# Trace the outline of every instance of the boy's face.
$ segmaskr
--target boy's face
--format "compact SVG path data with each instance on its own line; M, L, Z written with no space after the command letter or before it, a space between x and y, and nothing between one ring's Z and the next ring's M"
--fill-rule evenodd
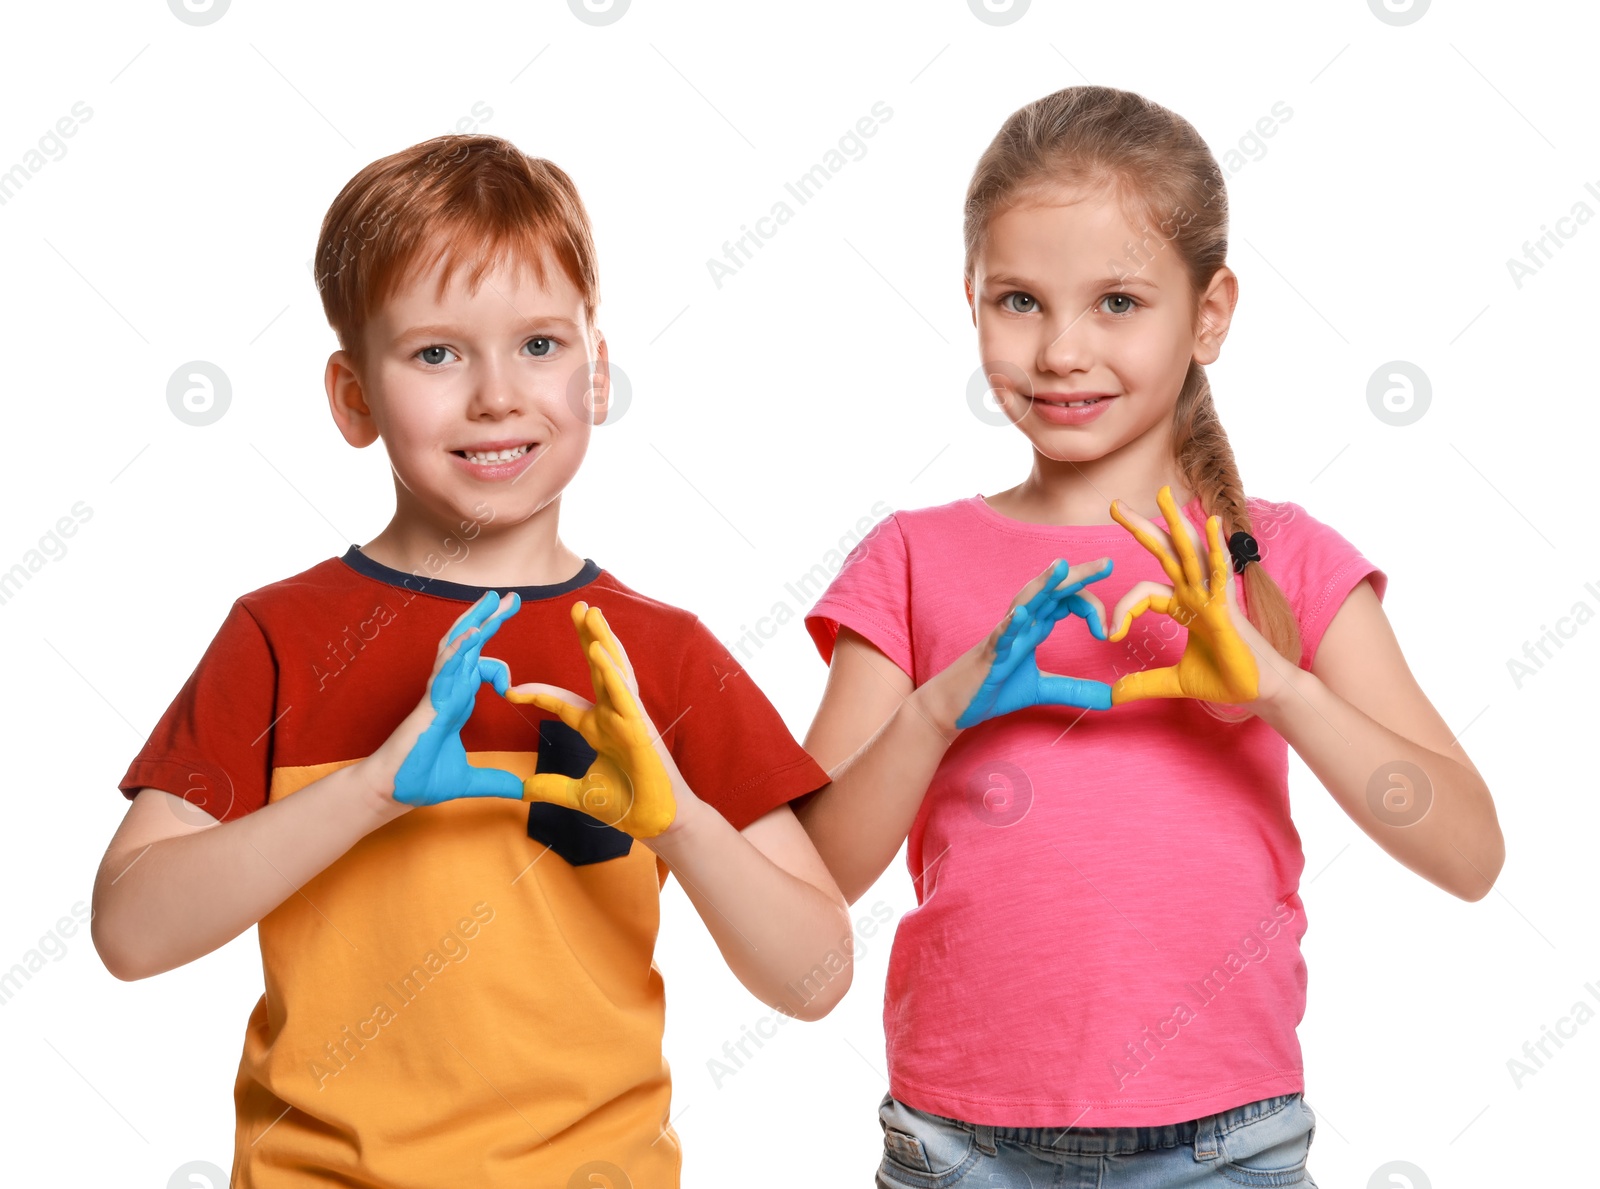
M1044 457L1079 462L1101 458L1140 438L1168 436L1173 410L1192 358L1205 365L1218 357L1237 291L1231 270L1220 269L1200 304L1199 319L1187 272L1168 238L1177 227L1135 228L1109 194L1082 195L1061 191L1003 211L991 221L968 291L982 359L991 369L990 383L1009 417ZM1066 409L1066 401L1102 397L1083 409Z
M543 286L528 268L505 263L486 273L475 293L466 289L467 266L458 267L441 300L434 300L443 260L428 274L414 277L374 314L365 329L367 376L358 378L345 351L330 356L325 380L334 417L350 444L364 447L381 435L396 479L397 515L428 531L452 537L474 520L493 533L525 522L556 502L584 458L592 425L604 419L607 395L605 339L586 323L581 292L548 254ZM591 336L599 366L591 377Z

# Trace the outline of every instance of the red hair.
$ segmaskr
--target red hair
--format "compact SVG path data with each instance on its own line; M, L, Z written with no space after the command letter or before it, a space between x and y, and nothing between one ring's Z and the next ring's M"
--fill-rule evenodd
M413 276L425 274L446 256L437 294L441 297L458 267L471 261L468 287L475 290L486 273L509 258L530 267L541 284L546 284L545 253L551 255L582 294L585 317L592 327L599 302L598 268L589 218L570 176L548 160L528 156L502 137L480 134L446 134L369 163L345 184L325 214L314 258L314 274L328 322L359 373L365 369L364 328L374 312Z

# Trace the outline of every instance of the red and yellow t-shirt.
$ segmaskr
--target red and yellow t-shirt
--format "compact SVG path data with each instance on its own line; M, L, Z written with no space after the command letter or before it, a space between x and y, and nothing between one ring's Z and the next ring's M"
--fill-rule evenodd
M258 923L266 991L250 1016L236 1086L235 1189L277 1189L333 1183L403 1189L588 1185L677 1186L681 1156L669 1120L670 1078L662 1053L664 985L652 957L666 868L642 842L562 807L476 797L418 808L367 835ZM422 697L441 636L485 589L406 574L374 562L352 545L348 553L237 599L212 643L119 784L128 798L147 785L184 797L227 823L374 752ZM829 781L734 658L693 614L641 595L587 559L581 572L561 584L516 588L524 603L484 649L509 664L512 682L541 681L593 696L569 607L579 599L600 607L633 662L643 704L691 789L738 828ZM511 704L483 689L461 738L472 762L526 776L545 769L581 773L591 754L578 734L532 706Z

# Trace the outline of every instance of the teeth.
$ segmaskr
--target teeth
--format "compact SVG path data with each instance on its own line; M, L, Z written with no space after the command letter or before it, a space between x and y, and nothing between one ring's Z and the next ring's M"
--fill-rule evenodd
M495 451L467 451L463 452L470 461L481 464L491 464L510 460L520 457L531 449L531 445L525 445L510 449L506 449Z

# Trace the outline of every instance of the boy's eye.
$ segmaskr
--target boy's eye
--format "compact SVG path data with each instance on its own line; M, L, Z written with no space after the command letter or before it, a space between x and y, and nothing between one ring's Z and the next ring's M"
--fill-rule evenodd
M450 348L438 345L421 348L415 355L425 363L436 366L445 362L444 355L454 355ZM556 344L554 339L546 337L534 337L524 345L532 347L531 354L537 357L545 357L552 353Z
M1001 307L1013 312L1022 313L1032 312L1037 306L1037 300L1026 294L1017 292L1005 294L1000 300ZM1013 301L1026 304L1010 304Z

